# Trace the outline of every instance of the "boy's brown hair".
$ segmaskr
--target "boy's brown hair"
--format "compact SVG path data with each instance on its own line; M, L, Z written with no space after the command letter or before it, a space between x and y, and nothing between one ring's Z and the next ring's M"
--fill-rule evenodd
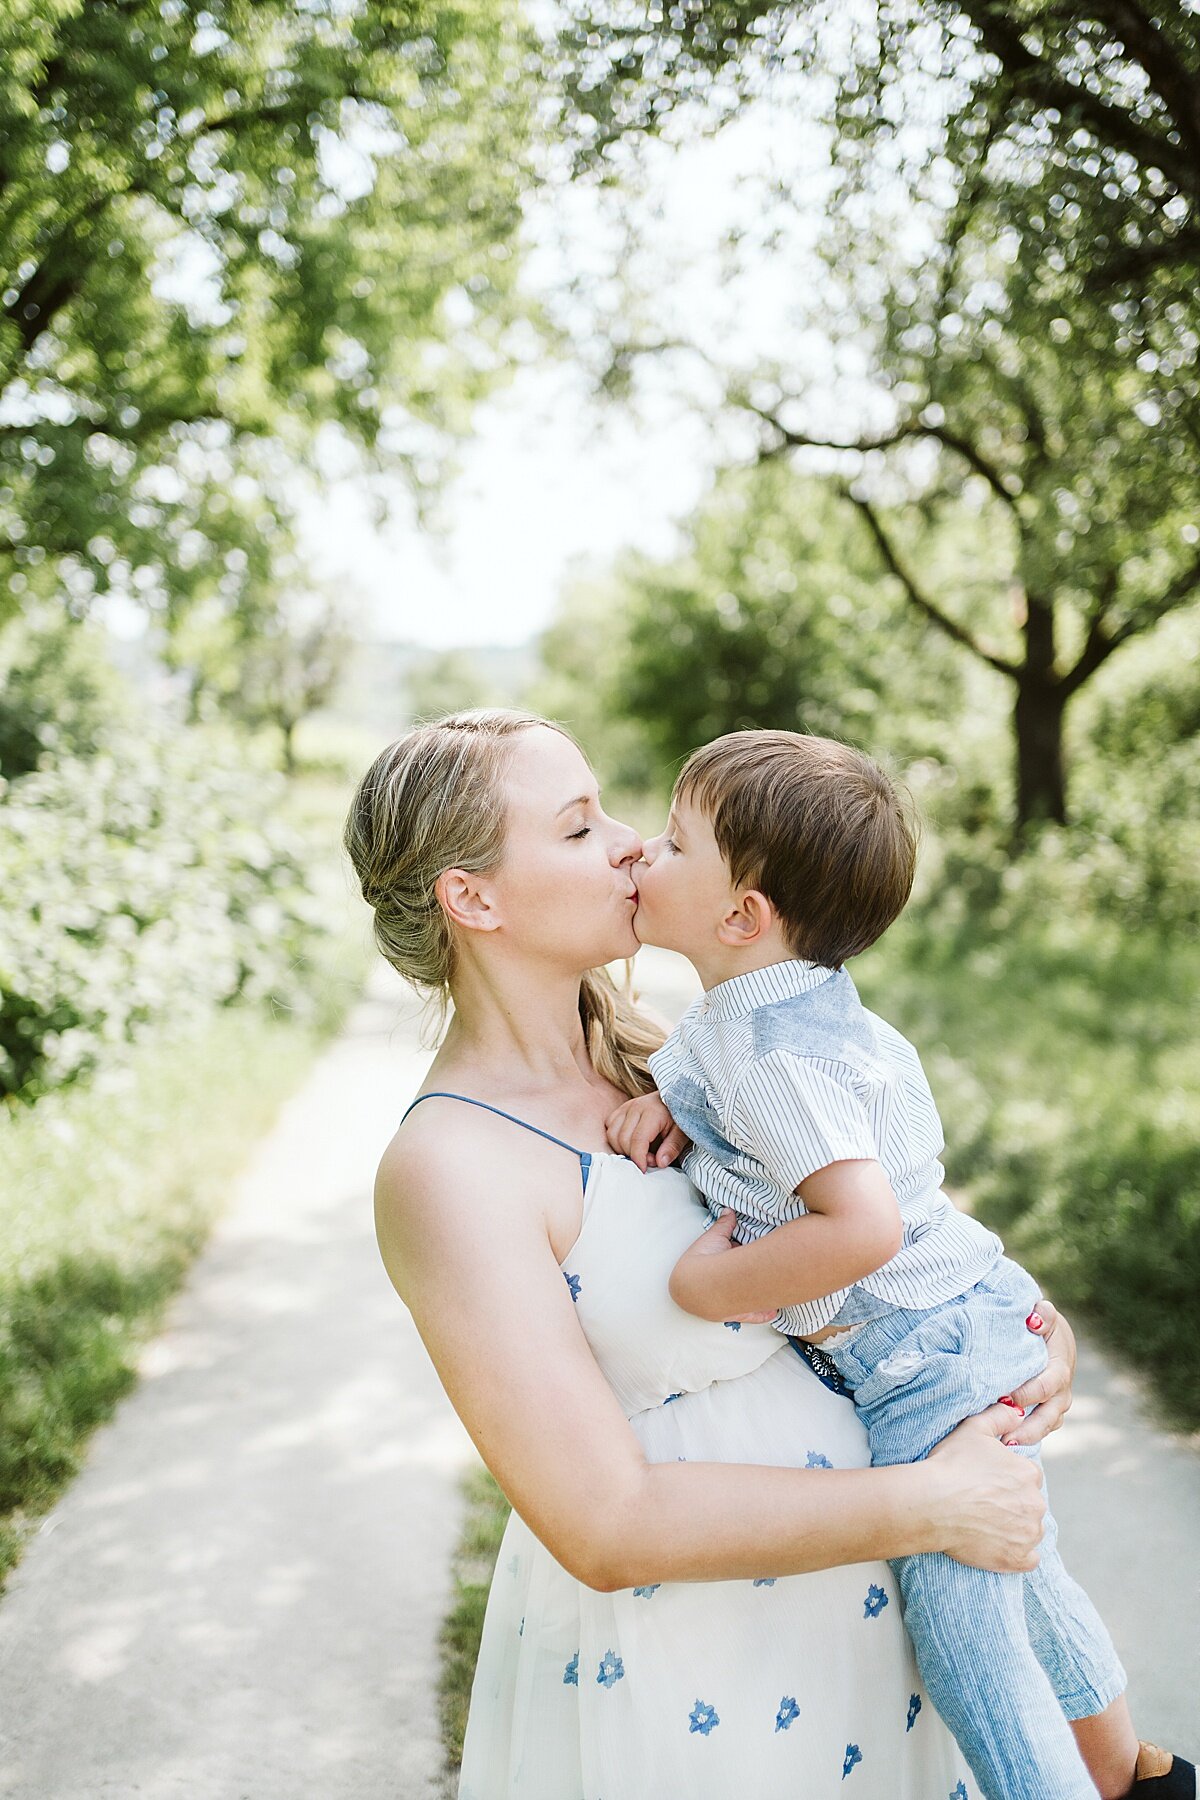
M696 804L709 821L735 887L758 888L775 907L790 946L805 959L833 969L877 940L901 912L911 892L916 860L916 817L881 768L863 753L838 741L781 730L746 730L727 734L691 753L677 780L674 797Z

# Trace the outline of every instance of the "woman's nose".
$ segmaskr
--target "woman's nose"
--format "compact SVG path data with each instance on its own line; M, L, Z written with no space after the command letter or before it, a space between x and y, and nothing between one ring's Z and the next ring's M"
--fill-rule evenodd
M639 835L630 829L622 833L618 839L616 861L618 866L640 860L643 855L643 844Z

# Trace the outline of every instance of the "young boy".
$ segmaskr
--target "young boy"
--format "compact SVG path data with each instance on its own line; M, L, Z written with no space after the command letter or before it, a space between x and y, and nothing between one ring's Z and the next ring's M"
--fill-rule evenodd
M959 1421L983 1410L1045 1366L1044 1344L1025 1327L1039 1288L980 1223L955 1209L942 1190L942 1126L916 1051L895 1030L863 1008L844 963L884 933L908 901L915 863L915 831L889 780L869 758L843 744L777 730L730 733L692 754L676 784L668 826L635 867L640 940L680 951L692 962L706 989L650 1064L659 1093L624 1103L609 1120L610 1142L641 1165L669 1163L691 1139L684 1166L718 1220L675 1265L670 1293L683 1309L717 1322L757 1313L820 1348L853 1393L877 1465L919 1460ZM1196 1799L1194 1767L1136 1739L1123 1694L1126 1678L1095 1608L1064 1570L1049 1517L1037 1569L1021 1576L973 1569L940 1554L905 1558L894 1566L924 1682L990 1800Z

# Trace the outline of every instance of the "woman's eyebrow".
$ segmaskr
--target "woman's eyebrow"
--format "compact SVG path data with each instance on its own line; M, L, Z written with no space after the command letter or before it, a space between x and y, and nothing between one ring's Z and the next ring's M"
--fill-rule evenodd
M593 797L590 795L582 795L574 798L565 803L558 809L555 815L556 818L560 816L567 811L574 807L588 804Z

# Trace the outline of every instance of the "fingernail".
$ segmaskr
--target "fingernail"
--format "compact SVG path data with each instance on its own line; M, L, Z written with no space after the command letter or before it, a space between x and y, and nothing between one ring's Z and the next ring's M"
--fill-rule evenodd
M1040 1330L1044 1322L1041 1316L1034 1310L1027 1318L1026 1323L1028 1328L1034 1331Z
M1017 1411L1023 1418L1025 1415L1025 1409L1018 1404L1010 1395L1001 1396L999 1403L1004 1404Z

